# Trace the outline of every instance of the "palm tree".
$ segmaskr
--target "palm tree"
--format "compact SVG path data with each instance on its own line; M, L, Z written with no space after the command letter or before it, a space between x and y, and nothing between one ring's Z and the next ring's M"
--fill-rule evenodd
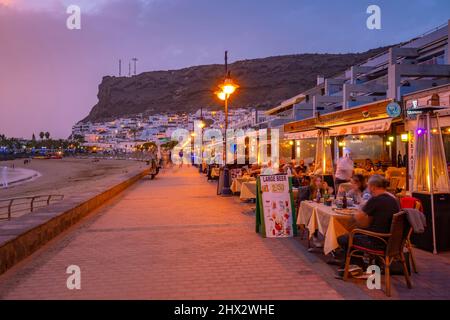
M45 132L45 138L48 140L50 137L50 133L49 132Z
M33 132L32 137L32 141L35 142L36 140L35 134Z
M149 151L153 151L157 150L157 146L156 143L152 142L145 142L142 146L144 150Z
M41 140L43 140L45 136L45 133L41 131L39 134Z

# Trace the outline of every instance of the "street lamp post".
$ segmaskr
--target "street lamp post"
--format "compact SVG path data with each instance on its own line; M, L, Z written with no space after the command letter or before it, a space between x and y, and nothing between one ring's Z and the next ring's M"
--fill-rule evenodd
M231 196L232 192L230 188L229 179L229 170L226 159L227 153L227 140L228 118L228 100L231 94L233 94L239 86L234 83L228 70L228 53L229 52L225 51L225 74L226 76L224 82L219 86L222 91L216 92L219 99L224 101L225 113L225 132L224 136L223 159L224 166L223 169L223 188L221 194L224 196Z
M203 107L201 107L200 112L201 110L200 119L200 147L199 154L200 158L199 165L199 173L203 173L203 129L205 125L204 126L203 115Z
M226 93L224 102L225 110L225 132L224 136L223 157L223 161L224 165L223 172L223 188L221 194L224 196L231 196L232 192L230 188L229 179L229 169L227 165L227 140L228 118L228 102L229 94L227 94Z

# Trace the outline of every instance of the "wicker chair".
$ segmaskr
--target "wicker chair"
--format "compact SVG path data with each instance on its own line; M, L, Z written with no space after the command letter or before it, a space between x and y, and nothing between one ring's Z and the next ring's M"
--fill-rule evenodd
M387 296L391 297L390 272L391 263L395 260L399 260L402 264L405 277L408 288L412 287L403 251L410 227L406 218L406 213L402 211L393 215L390 233L377 233L362 229L355 229L351 232L349 240L348 249L345 265L344 280L348 279L350 261L352 256L357 257L363 257L364 253L377 257L382 261L385 266L385 284L386 288L385 292ZM365 235L383 242L386 246L385 250L380 250L364 247L353 243L354 236L359 234L360 235Z

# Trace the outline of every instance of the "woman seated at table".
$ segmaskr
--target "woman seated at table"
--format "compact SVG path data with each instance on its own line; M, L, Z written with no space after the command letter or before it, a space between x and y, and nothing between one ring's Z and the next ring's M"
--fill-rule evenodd
M322 184L322 189L327 191L327 195L328 194L330 195L334 193L334 189L328 185L329 184L325 181L323 181Z
M351 188L347 194L347 197L353 199L354 203L358 204L368 200L370 198L370 194L367 187L366 178L361 174L357 174L353 176L352 177L350 181L351 183Z
M299 202L306 200L317 200L323 197L325 193L332 194L333 192L333 188L329 187L327 183L323 181L321 176L313 176L310 183L309 187L305 187L299 190ZM322 247L323 243L319 240L318 233L317 229L313 234L312 240L314 247Z
M330 187L328 185L322 178L321 176L314 176L311 181L309 188L309 200L317 200L318 198L322 198L324 194L332 194L334 190Z

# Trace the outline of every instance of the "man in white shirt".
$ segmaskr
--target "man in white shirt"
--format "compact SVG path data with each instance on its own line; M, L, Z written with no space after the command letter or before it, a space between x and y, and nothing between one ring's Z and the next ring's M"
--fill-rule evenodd
M350 182L350 180L353 175L354 164L349 153L346 155L338 159L336 167L335 180L335 190L339 190L339 185L342 183Z

